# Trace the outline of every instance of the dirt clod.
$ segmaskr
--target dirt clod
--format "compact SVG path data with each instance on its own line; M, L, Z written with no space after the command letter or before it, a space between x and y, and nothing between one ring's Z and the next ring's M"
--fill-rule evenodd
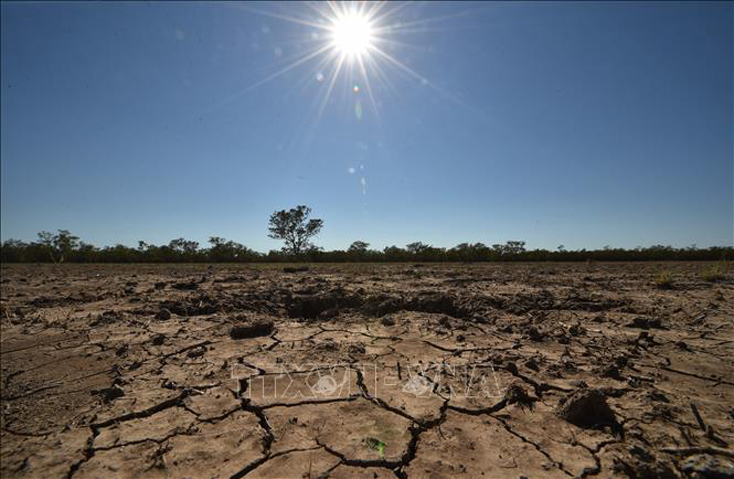
M653 328L658 329L662 328L662 323L660 318L654 318L636 317L627 325L628 327L644 329L648 329Z
M126 395L124 391L119 385L115 384L111 386L112 387L92 391L93 394L100 395L105 402L109 402L115 399Z
M533 403L536 399L530 396L525 388L520 383L516 382L510 385L505 392L504 399L507 404L517 404L524 408L533 408Z
M186 282L176 283L170 286L173 288L179 290L188 291L195 290L199 288L199 284L195 282L191 281L192 282Z
M309 271L310 268L306 266L301 266L299 267L284 267L283 270L284 273L292 273L305 272Z
M531 326L526 330L526 334L525 337L532 341L537 342L541 342L544 338L544 334L543 334L539 331L537 327L533 326Z
M187 352L187 356L190 358L195 358L203 356L206 352L206 349L203 347L196 347L198 348L191 349Z
M273 332L274 324L272 320L256 319L246 323L238 324L230 328L230 337L233 339L238 340L263 336L268 336Z
M689 457L682 462L681 469L692 479L734 479L734 463L723 458L719 458L706 454L700 454Z

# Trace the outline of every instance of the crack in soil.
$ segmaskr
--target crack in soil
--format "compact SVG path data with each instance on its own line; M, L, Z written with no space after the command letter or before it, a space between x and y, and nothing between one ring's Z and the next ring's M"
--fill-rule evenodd
M569 476L574 477L574 474L569 471L564 467L562 463L556 460L548 453L538 444L534 442L522 435L513 430L505 420L497 416L493 415L490 416L500 422L506 431L522 440L522 441L531 445L548 459L551 463L555 467Z
M533 460L550 463L519 466L503 457L486 459L488 468L552 467L564 475L587 477L612 475L614 464L624 464L630 474L644 475L645 464L665 463L682 474L678 458L696 454L730 457L730 448L701 445L734 438L731 347L733 341L734 287L729 279L712 286L697 279L696 265L670 265L681 279L673 292L650 288L658 265L426 265L419 270L409 265L318 266L299 276L261 268L243 276L240 266L219 266L202 271L201 267L138 266L125 270L112 266L67 267L47 272L41 267L22 266L3 269L20 295L7 295L8 282L3 283L2 333L14 339L1 341L2 431L12 466L0 465L3 476L21 467L38 476L41 455L52 455L68 477L78 476L85 463L96 456L94 468L114 455L96 453L146 443L186 449L193 426L216 432L220 421L239 421L238 412L253 424L252 455L225 474L240 478L267 464L279 469L271 460L299 452L318 451L322 474L329 474L339 467L382 468L402 479L419 467L431 467L431 454L440 454L447 416L452 416L450 438L467 438L466 429L496 420L512 438L507 450L532 448ZM585 387L601 391L625 430L625 436L598 442L594 431L566 423L573 440L555 441L570 447L545 446L555 432L536 426L553 413L568 396ZM297 388L311 387L310 373L331 371L331 366L305 370L287 365L307 362L344 366L351 389L336 395L274 396L263 401L246 397L257 380L299 373ZM460 397L470 378L452 367L487 368L497 372L506 396ZM182 430L163 429L160 436L142 438L134 423L112 433L105 428L142 418L159 427L155 414L175 407L190 420ZM398 457L373 458L354 446L355 435L370 437L369 430L380 431L379 439L405 448ZM233 339L225 332L234 321L256 321L264 316L275 326L266 337ZM438 468L448 475L466 475L474 454L460 447ZM422 403L401 386L420 375L437 399ZM60 310L39 308L77 300L81 290L93 290L101 301L76 303ZM690 401L705 405L705 427L690 421ZM377 381L394 374L398 388L385 396ZM148 406L134 412L118 412L127 400ZM360 425L346 433L339 428L345 419ZM332 440L345 437L355 453ZM234 367L240 367L247 377L234 379ZM17 280L25 276L42 278L27 284ZM158 315L162 304L177 310ZM103 280L88 271L106 270ZM361 369L373 361L381 369ZM487 439L479 435L475 441L481 448ZM284 458L291 468L298 459ZM56 452L47 445L62 443Z

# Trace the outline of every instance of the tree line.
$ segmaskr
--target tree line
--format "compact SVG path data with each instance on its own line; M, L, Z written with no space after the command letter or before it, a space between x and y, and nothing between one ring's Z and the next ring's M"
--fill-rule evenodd
M269 237L284 241L283 249L260 253L234 241L219 237L209 237L209 247L201 247L198 242L181 238L173 239L166 245L153 245L140 240L137 249L120 244L101 248L84 242L67 230L60 230L55 234L45 231L39 232L37 241L28 243L17 240L7 240L0 245L0 262L5 263L44 263L224 263L291 262L305 261L316 262L477 262L504 261L657 261L680 260L734 260L734 247L715 247L700 249L696 247L680 248L658 245L645 248L626 249L606 247L600 250L566 250L563 244L553 251L543 249L527 250L525 241L514 241L488 246L481 243L463 243L451 248L436 247L420 242L410 243L404 247L390 246L380 250L370 249L370 244L363 241L354 241L347 250L325 251L310 242L323 228L323 220L310 218L311 209L303 204L272 213L268 224Z
M538 249L528 250L524 241L509 241L503 244L486 245L482 243L463 243L451 248L436 247L416 241L403 247L390 246L380 250L371 249L369 243L362 241L355 241L345 250L326 251L305 241L298 240L281 250L272 250L267 253L257 252L239 243L219 237L210 237L207 246L202 247L198 242L181 238L174 239L164 245L155 245L140 241L137 247L121 245L98 247L83 241L66 230L60 230L56 233L40 232L36 241L26 242L10 239L0 244L0 262L5 263L240 263L305 261L314 262L471 262L514 261L609 261L734 260L734 247L698 248L694 246L679 248L660 245L627 249L607 247L595 250L567 250L561 246L554 250Z

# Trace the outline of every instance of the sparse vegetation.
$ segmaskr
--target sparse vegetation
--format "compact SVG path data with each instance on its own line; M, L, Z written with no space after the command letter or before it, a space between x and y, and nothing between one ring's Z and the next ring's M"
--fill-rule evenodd
M376 438L369 437L365 439L365 443L368 448L376 450L380 457L383 461L385 457L386 443Z
M656 277L654 282L657 288L662 289L671 289L673 285L673 279L672 274L668 271L663 271Z
M722 281L727 278L724 273L723 268L719 265L715 265L717 266L712 266L702 271L700 274L701 279L708 282L715 282Z

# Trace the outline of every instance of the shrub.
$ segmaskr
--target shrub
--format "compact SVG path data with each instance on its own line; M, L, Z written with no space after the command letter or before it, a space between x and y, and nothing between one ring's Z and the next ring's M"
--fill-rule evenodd
M673 283L672 274L668 271L663 271L656 277L654 282L656 286L661 289L672 289Z
M708 282L716 282L724 280L726 277L723 271L720 266L713 266L701 272L700 275L701 279Z

